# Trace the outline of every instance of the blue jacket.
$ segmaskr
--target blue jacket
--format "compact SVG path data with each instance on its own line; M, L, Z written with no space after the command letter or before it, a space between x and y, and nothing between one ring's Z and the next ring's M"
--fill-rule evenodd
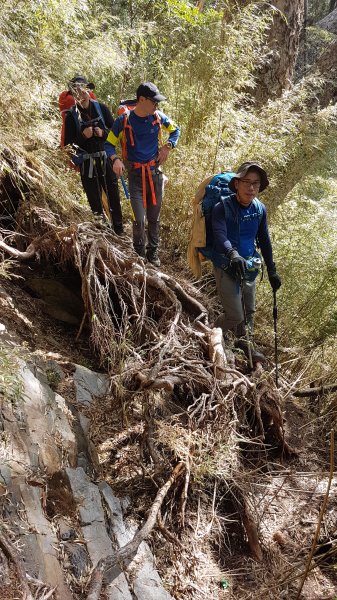
M131 110L128 116L128 121L131 127L134 140L134 146L131 143L129 132L124 131L124 115L120 115L115 121L105 143L105 148L108 156L110 157L116 154L116 146L124 134L126 137L126 141L127 157L130 162L146 163L156 158L159 146L158 141L160 126L157 122L157 114L160 120L161 125L169 134L169 140L174 148L176 146L180 133L180 128L162 112L158 110L155 115L151 115L147 117L140 117Z
M273 267L273 258L272 247L268 229L266 211L265 205L256 198L251 203L247 208L240 205L235 194L233 194L226 199L227 207L226 212L222 201L216 204L212 212L212 223L214 244L212 260L215 266L220 267L227 267L229 264L228 252L232 249L237 250L240 255L245 258L252 257L258 244L268 270Z

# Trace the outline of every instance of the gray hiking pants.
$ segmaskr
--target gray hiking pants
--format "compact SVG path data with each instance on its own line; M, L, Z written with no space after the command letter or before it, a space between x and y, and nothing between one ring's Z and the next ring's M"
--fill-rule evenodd
M218 294L224 311L217 319L215 323L216 327L221 327L224 335L229 331L232 331L236 337L243 337L246 335L240 285L221 268L214 267L214 272ZM243 290L248 325L250 334L253 335L253 320L256 307L256 283L244 281Z
M147 173L146 176L146 209L144 206L142 178L141 169L135 169L131 167L128 172L130 199L134 217L133 224L133 244L136 251L141 251L145 249L146 239L146 218L147 220L147 249L154 252L158 249L159 241L160 214L163 198L164 178L163 173L156 169L152 170L152 176L156 198L156 205L154 205L149 181Z

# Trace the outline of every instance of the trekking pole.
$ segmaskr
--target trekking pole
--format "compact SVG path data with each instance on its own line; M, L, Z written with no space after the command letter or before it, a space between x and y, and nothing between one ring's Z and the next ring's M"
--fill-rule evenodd
M104 182L102 186L99 179L98 171L95 158L94 157L93 162L94 175L96 180L98 197L100 204L102 213L103 221L110 221L111 217L109 207L109 203L107 193L104 188ZM105 194L105 198L107 202L107 207L104 206L104 201L103 194ZM105 175L103 175L103 182L105 179ZM102 170L102 165L101 168Z
M242 275L240 279L241 297L242 307L243 309L244 321L246 336L248 355L249 365L252 370L253 370L253 363L252 356L251 341L249 336L249 332L247 316L246 307L244 296L244 281Z
M122 174L120 177L121 181L124 191L125 195L127 200L130 200L130 195L124 178ZM135 217L133 209L131 204L130 204L132 220L134 221L136 220Z
M276 388L280 387L279 386L278 381L278 345L277 324L278 312L277 307L276 294L276 290L273 290L273 310L274 332L274 340L275 362L275 380Z
M126 199L129 199L129 192L124 178L121 174L120 179L121 177L121 182L123 187Z

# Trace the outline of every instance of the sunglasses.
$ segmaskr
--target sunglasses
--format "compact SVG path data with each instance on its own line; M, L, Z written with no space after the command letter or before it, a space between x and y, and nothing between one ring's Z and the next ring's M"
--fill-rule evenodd
M154 105L155 106L159 105L158 104L158 101L153 100L152 98L146 97L146 99L151 101Z

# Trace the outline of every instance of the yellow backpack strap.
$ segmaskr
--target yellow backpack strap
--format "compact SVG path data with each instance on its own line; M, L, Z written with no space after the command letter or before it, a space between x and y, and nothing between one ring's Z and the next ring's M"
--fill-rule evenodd
M163 144L162 129L162 124L161 119L158 113L156 111L154 114L155 118L156 117L152 124L153 125L157 124L159 125L158 138L158 142L160 148Z

